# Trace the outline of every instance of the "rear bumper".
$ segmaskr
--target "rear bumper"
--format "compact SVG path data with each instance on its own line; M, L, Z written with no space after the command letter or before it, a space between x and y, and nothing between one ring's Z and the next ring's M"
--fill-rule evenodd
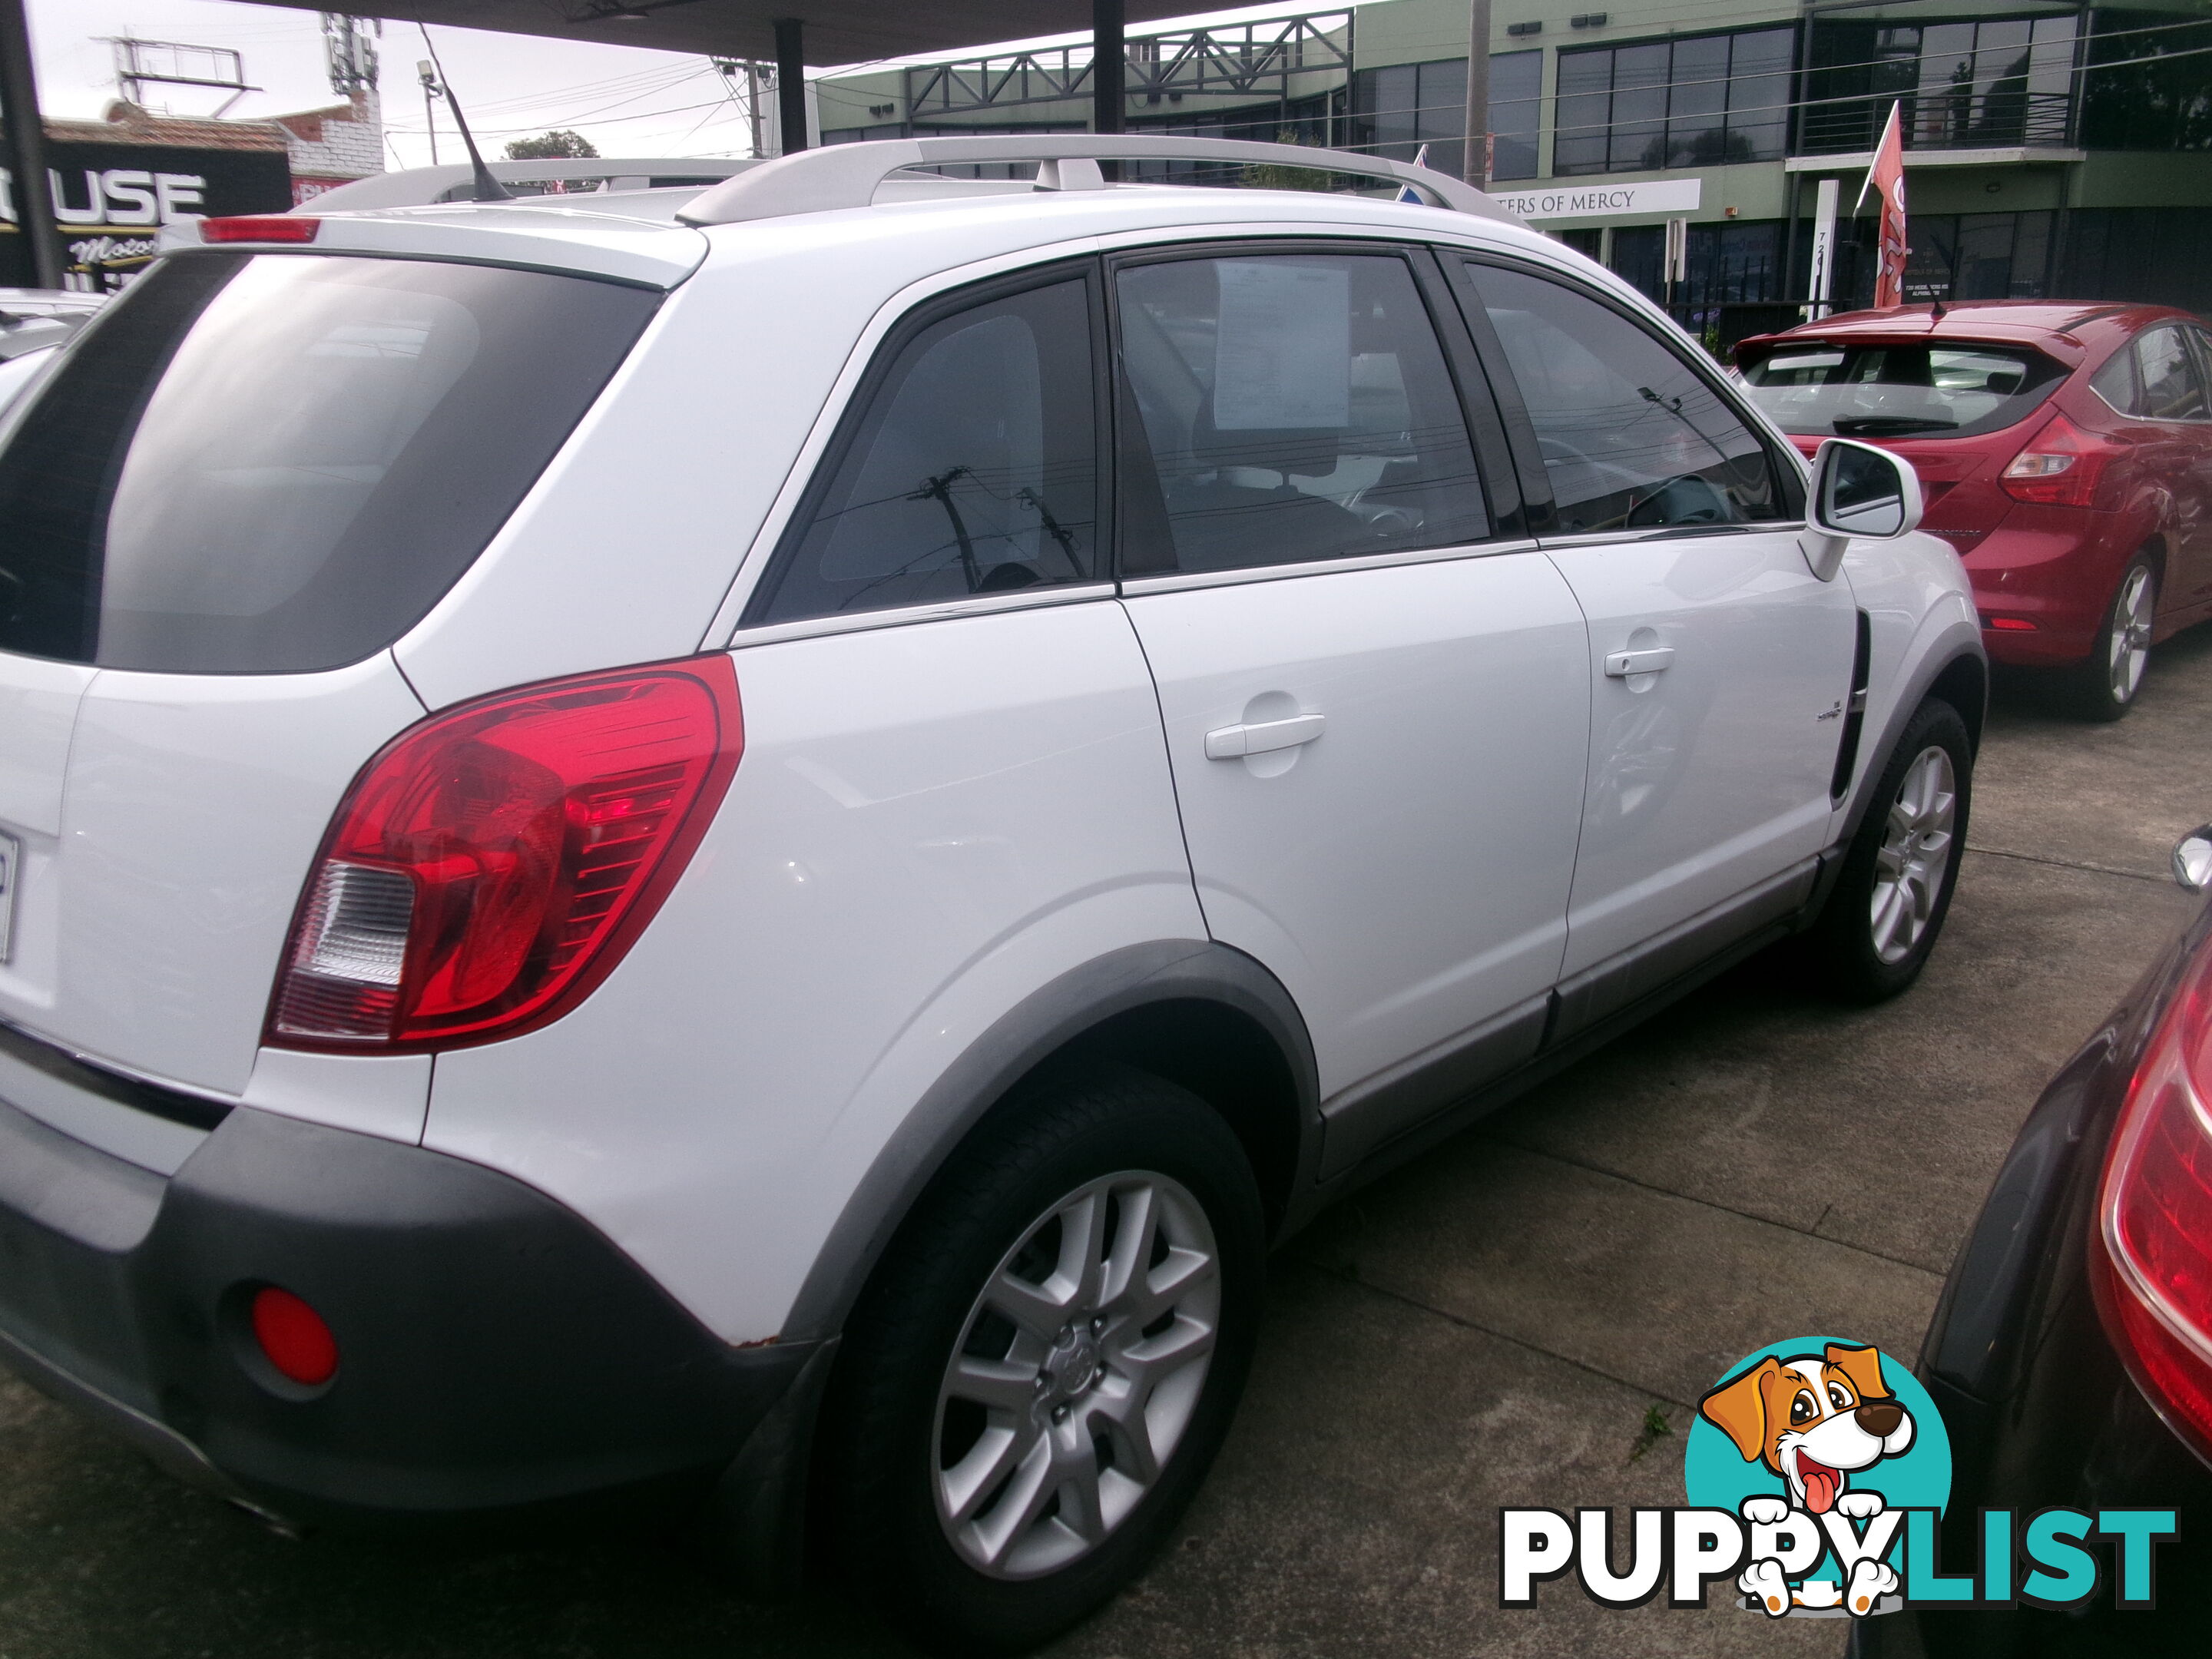
M2130 519L2087 509L2014 507L1961 558L1973 586L1984 643L1993 660L2018 665L2050 666L2076 663L2089 654L2128 553L2141 542ZM2031 623L2032 629L2003 629L1990 626L1997 617Z
M400 1524L548 1516L704 1491L736 1460L781 1462L755 1434L794 1433L806 1413L775 1411L818 1344L730 1348L700 1325L611 1243L561 1206L506 1176L419 1148L240 1109L168 1179L90 1148L0 1103L0 1356L41 1389L101 1419L178 1475L293 1523ZM285 1384L258 1360L245 1310L253 1288L279 1284L315 1305L337 1336L339 1370L318 1391Z

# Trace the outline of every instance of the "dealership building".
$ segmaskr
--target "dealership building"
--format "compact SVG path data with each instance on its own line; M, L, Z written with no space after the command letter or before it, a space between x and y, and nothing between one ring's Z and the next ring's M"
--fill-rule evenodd
M1912 249L1907 298L2134 298L2212 310L2212 19L2203 8L2002 3L2002 0L1599 0L1602 11L1528 0L1493 0L1489 69L1491 186L1535 223L1711 325L1727 307L1744 326L1814 291L1815 231L1831 202L1826 283L1838 305L1864 304L1872 293L1874 216L1852 210L1892 104L1901 105ZM1207 28L1132 33L1127 56L1127 130L1282 140L1412 159L1426 143L1431 166L1462 169L1469 14L1465 0L1374 0L1371 4ZM823 78L814 89L819 140L1087 130L1091 95L1088 46L941 57Z

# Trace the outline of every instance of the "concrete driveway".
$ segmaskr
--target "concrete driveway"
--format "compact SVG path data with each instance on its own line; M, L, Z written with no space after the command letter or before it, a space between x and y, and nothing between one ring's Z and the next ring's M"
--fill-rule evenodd
M2212 808L2212 629L2157 653L2141 708L2117 726L2078 726L2001 692L1981 762L1969 850L1947 934L1917 988L1872 1012L1829 1006L1756 962L1328 1218L1279 1259L1260 1365L1230 1446L1176 1540L1139 1584L1055 1650L1068 1659L1189 1656L1837 1654L1839 1626L1712 1611L1603 1613L1557 1583L1526 1613L1496 1607L1495 1517L1499 1506L1677 1504L1691 1404L1736 1357L1780 1336L1847 1334L1911 1355L1944 1271L2014 1129L2043 1085L2189 913L2164 872L2171 843ZM328 1540L293 1544L167 1480L18 1384L0 1381L0 1659L541 1659L895 1654L905 1650L836 1600L763 1610L732 1601L675 1546L595 1544L465 1557Z

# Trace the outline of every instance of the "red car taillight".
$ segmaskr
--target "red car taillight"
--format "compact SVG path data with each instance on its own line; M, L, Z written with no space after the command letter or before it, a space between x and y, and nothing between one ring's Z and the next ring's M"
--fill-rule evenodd
M336 814L291 930L269 1018L267 1041L279 1046L349 1052L455 1047L507 1036L558 1017L605 976L673 885L726 788L743 750L735 671L725 654L542 684L473 701L429 718L387 744L356 780Z
M2209 1455L2212 1455L2212 954L2195 963L2145 1051L2117 1124L2099 1204L2100 1304L2106 1328L2139 1386L2170 1423Z
M2054 414L2003 469L1998 479L2002 489L2017 501L2037 504L2086 507L2092 505L2106 465L2125 450L2125 447L2077 428L2062 414Z

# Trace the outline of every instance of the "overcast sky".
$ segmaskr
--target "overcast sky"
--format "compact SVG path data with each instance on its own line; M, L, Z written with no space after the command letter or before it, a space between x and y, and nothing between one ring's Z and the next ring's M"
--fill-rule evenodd
M746 126L726 95L724 83L701 57L434 27L437 54L486 153L496 156L508 139L562 126L580 131L610 155L739 155L746 153ZM331 103L317 13L227 0L29 0L28 11L44 112L52 116L95 117L117 94L113 49L102 37L122 36L234 49L242 54L245 80L258 88L227 112L234 118L281 113ZM415 64L428 55L416 25L387 22L380 45L388 160L394 166L425 165L430 158ZM173 114L211 114L226 94L171 87L165 100ZM1291 15L1310 8L1287 1L1206 15L1223 19ZM441 160L460 159L448 117L440 110Z

